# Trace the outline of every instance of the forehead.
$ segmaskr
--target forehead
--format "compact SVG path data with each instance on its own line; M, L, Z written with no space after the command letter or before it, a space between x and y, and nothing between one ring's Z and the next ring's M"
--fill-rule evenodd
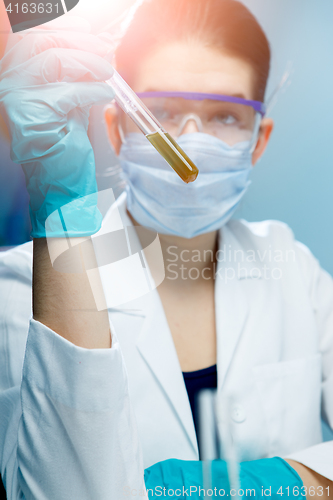
M156 47L145 56L138 65L132 83L133 89L137 92L142 92L152 90L201 92L234 95L240 95L248 99L253 98L255 77L254 71L250 64L243 60L218 50L193 41L166 44L160 47Z

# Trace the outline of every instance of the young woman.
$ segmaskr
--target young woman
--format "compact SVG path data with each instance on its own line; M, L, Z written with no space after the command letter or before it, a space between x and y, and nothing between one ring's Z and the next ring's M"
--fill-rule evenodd
M251 170L265 150L273 128L272 120L264 117L264 97L270 62L269 44L257 21L241 3L234 0L153 0L140 5L116 53L116 67L199 168L198 180L186 186L116 107L108 107L105 115L110 141L119 157L127 183L126 193L109 209L101 234L126 226L141 226L158 233L165 264L165 277L156 289L151 284L149 294L136 293L136 277L127 272L122 283L113 281L104 255L113 252L112 243L107 243L100 269L108 311L98 311L91 290L92 274L61 274L51 267L45 235L45 220L52 211L93 192L91 148L85 137L88 106L114 97L102 82L112 75L104 45L87 35L63 33L46 35L44 42L29 43L29 84L17 90L23 98L22 114L4 89L0 97L13 138L13 153L24 166L31 198L31 212L34 241L34 319L30 322L30 244L2 256L2 293L9 305L2 309L4 355L9 362L2 375L4 388L18 385L3 394L1 402L6 416L1 432L3 445L2 474L11 499L20 491L27 498L118 498L139 490L143 470L139 453L142 448L144 469L162 463L153 483L159 486L189 484L186 474L199 457L195 397L200 389L214 387L233 396L232 415L240 460L254 469L250 472L243 468L243 478L257 477L262 485L275 476L282 488L301 487L327 499L332 479L332 443L322 443L320 411L332 427L333 283L307 249L295 241L290 230L282 223L268 221L254 224L230 219L247 188ZM71 237L91 235L99 229L98 213L85 202L63 212L70 246L81 242ZM2 64L2 81L15 81L18 45ZM8 345L15 340L23 349L29 329L22 383L19 377L21 365ZM133 292L127 304L116 307L114 297L123 293L122 287ZM182 459L175 469L162 467L165 460ZM51 227L52 236L62 236L55 218ZM48 238L48 245L50 250L58 238ZM10 372L12 355L16 371ZM129 407L133 407L136 425Z

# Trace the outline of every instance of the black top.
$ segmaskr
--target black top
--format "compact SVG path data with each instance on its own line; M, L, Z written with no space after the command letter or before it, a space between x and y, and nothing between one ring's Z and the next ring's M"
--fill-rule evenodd
M3 498L1 499L5 500L7 499L6 495L6 491L5 490L2 482L1 475L0 476L0 498Z
M199 391L206 389L217 389L217 369L216 365L210 367L196 371L192 372L183 372L183 376L190 403L196 434L198 440L198 416L196 410L196 397Z

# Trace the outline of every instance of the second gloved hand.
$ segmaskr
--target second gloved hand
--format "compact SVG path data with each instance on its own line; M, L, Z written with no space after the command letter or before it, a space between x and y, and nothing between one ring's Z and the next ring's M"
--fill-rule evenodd
M277 456L273 458L244 462L240 463L240 487L242 491L238 492L230 487L226 462L222 460L215 460L211 462L211 486L205 490L203 485L202 462L198 461L185 461L173 459L157 463L145 470L145 484L149 499L159 496L167 498L172 497L182 499L190 498L196 500L203 498L230 498L238 496L261 498L269 498L275 500L281 499L284 495L294 498L299 497L304 498L303 483L296 471L285 461Z
M73 19L74 30L68 28L57 30L40 29L25 36L9 35L16 41L0 62L0 111L6 121L11 137L11 157L13 161L22 165L30 198L30 214L32 225L32 238L46 237L45 222L48 217L48 236L63 237L65 228L68 236L86 236L97 232L100 228L102 217L97 207L97 190L93 149L87 135L89 112L91 105L111 102L115 93L104 81L112 76L113 68L106 58L110 47L95 36L89 34L85 22Z

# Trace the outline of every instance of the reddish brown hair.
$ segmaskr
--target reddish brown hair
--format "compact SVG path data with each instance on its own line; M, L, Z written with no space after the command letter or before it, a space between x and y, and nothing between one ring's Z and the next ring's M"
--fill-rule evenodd
M269 43L264 32L256 19L248 9L240 2L236 0L146 0L137 9L131 22L116 51L116 63L119 71L129 83L133 77L136 67L152 47L173 41L185 41L197 40L202 42L208 46L220 49L251 64L255 72L256 77L255 94L254 98L263 102L269 73L271 53Z

